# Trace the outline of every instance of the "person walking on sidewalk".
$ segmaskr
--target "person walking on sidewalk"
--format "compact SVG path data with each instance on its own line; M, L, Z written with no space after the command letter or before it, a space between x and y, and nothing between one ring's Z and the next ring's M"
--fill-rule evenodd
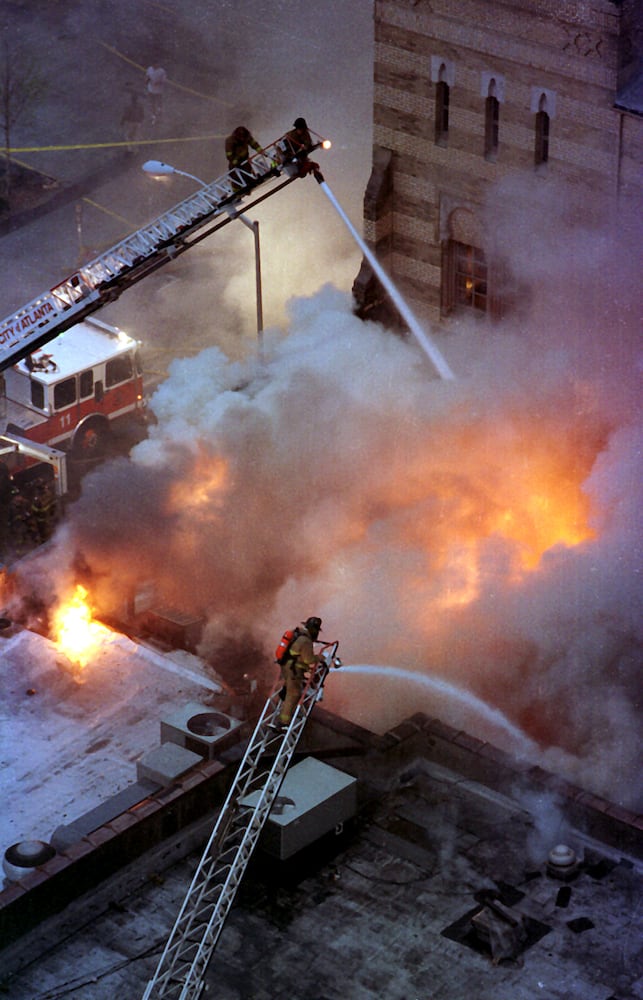
M160 118L162 109L162 101L165 88L167 81L167 73L163 67L151 65L146 69L146 75L147 93L150 99L151 105L151 122L154 126Z

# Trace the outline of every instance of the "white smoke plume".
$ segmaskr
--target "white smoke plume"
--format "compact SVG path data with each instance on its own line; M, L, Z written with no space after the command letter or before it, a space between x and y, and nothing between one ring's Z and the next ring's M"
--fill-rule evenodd
M217 347L174 363L151 403L158 422L130 457L106 465L88 477L46 566L54 587L66 585L65 553L80 553L91 574L93 598L106 610L118 607L140 583L153 580L159 599L207 616L202 652L216 666L232 636L265 655L267 666L282 629L314 613L325 619L323 637L340 639L343 662L396 666L445 678L496 707L542 747L542 763L615 800L634 807L637 797L641 625L639 524L641 478L640 375L634 258L626 237L564 230L564 258L554 255L545 226L529 252L538 276L519 328L465 326L441 343L457 380L440 382L417 345L352 315L350 295L331 286L290 302L287 329L268 332L264 359L232 360ZM328 682L326 705L380 731L416 710L433 711L416 687L344 678L339 670ZM527 255L517 255L516 274L528 271Z
M563 806L553 794L541 792L527 792L517 788L513 794L531 818L531 822L526 845L527 858L535 866L541 866L547 859L550 852L556 845L563 844L573 846L577 854L581 853L578 844L569 842L575 840L564 814Z

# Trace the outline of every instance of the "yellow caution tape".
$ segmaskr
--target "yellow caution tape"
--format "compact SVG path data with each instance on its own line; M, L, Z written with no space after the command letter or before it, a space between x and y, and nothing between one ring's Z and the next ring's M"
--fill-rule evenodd
M131 229L140 228L129 221L128 219L112 210L107 208L87 197L83 197L81 201L118 220L123 222Z
M212 101L229 106L233 106L231 102L216 97L212 95L205 94L178 83L168 78L167 83L174 88L204 99ZM113 47L102 41L98 43L121 59L144 73L146 72L146 68L137 63Z
M85 144L75 144L10 148L10 154L19 153L26 153L91 149L96 149L150 145L174 143L208 141L214 139L224 139L223 134L213 134L203 136L181 137L127 141L121 141Z

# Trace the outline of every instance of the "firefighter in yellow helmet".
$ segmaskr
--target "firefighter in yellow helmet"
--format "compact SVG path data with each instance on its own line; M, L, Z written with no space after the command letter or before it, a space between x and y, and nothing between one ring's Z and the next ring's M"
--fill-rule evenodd
M296 707L302 695L306 672L318 664L321 658L320 654L315 653L313 644L321 630L322 620L317 617L308 617L298 629L298 634L290 646L288 657L286 661L281 667L282 676L286 690L280 713L280 725L285 728L289 725Z

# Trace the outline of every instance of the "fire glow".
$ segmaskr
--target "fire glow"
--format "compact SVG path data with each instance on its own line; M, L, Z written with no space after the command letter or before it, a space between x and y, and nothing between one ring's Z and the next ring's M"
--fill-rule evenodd
M169 509L193 516L198 515L202 517L207 513L214 517L220 508L228 481L228 467L226 461L219 457L209 456L200 448L195 459L193 471L184 481L175 482L172 487L169 499Z
M441 603L445 606L467 604L479 596L479 582L483 569L485 543L495 537L510 545L514 551L514 558L506 568L508 582L515 584L527 574L538 570L545 554L558 547L572 548L595 536L588 524L586 498L569 490L559 491L554 489L546 494L531 492L516 496L510 504L499 506L484 528L472 529L470 533L465 531L456 544L450 543L445 554L443 567L446 572L447 586Z
M446 433L441 452L433 440L431 450L418 457L408 479L396 478L394 504L408 512L395 520L402 527L404 547L416 547L425 554L426 579L416 581L421 592L427 579L434 582L434 601L442 608L461 607L477 600L491 577L513 586L542 569L544 556L557 550L574 548L595 538L590 499L582 488L600 446L597 440L584 450L564 447L553 434L540 436L523 428L509 443L497 438L482 426L463 432ZM450 459L457 454L457 465Z
M52 635L57 648L76 666L83 668L88 664L112 633L107 627L93 620L91 607L88 601L88 591L81 585L77 585L73 596L54 613L52 624Z

